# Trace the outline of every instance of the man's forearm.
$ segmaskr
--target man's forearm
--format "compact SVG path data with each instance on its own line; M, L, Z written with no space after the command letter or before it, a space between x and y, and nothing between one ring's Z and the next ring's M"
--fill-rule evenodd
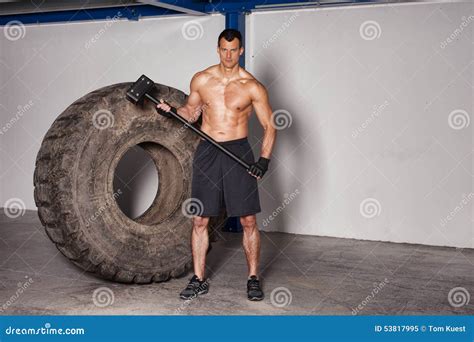
M178 114L184 118L189 122L192 123L198 120L199 116L199 115L192 114L194 113L187 105L177 108L177 114Z
M264 134L261 152L261 157L269 159L271 159L271 156L273 148L276 138L276 130L273 126L269 125L270 126L264 129Z

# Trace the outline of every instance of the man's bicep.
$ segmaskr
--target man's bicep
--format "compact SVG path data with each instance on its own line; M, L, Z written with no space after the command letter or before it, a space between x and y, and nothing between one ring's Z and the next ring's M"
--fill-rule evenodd
M189 96L187 100L187 104L191 107L197 107L201 105L202 100L199 93L199 72L195 74L191 80L190 85L190 92Z
M198 107L201 105L201 98L198 91L194 90L194 92L192 89L187 99L187 105L193 108Z
M268 94L264 86L260 84L256 84L258 85L253 89L252 100L252 104L255 110L258 119L263 127L270 123L272 112L271 107L269 103Z
M194 122L198 120L200 115L202 114L202 108L203 102L199 91L200 91L201 86L199 83L198 75L199 77L199 72L194 75L190 83L190 93L187 99L186 103L187 117L188 121Z

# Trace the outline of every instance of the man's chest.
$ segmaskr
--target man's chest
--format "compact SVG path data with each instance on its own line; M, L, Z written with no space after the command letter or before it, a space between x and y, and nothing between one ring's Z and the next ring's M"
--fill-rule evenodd
M248 89L244 84L240 84L236 82L232 82L228 84L216 83L218 84L211 84L200 91L201 98L208 110L217 109L221 109L223 108L234 111L242 111L251 105L251 98Z

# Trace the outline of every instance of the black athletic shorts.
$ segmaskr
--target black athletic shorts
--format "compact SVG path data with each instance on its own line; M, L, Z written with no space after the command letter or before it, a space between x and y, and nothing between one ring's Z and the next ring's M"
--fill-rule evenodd
M202 211L196 216L219 216L222 207L226 208L227 217L240 216L255 214L261 211L259 197L257 179L249 174L246 169L206 140L202 139L198 145L193 158L192 193L192 198L198 200L202 203ZM252 149L246 137L238 139L218 143L223 146L248 163L251 164L255 162Z

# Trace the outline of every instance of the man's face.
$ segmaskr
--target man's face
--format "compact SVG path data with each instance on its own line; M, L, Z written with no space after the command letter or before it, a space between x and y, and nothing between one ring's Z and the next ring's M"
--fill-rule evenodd
M218 55L219 53L221 63L226 67L231 68L238 64L240 55L243 53L243 47L239 49L239 41L236 37L230 42L223 38L221 38L218 48Z

